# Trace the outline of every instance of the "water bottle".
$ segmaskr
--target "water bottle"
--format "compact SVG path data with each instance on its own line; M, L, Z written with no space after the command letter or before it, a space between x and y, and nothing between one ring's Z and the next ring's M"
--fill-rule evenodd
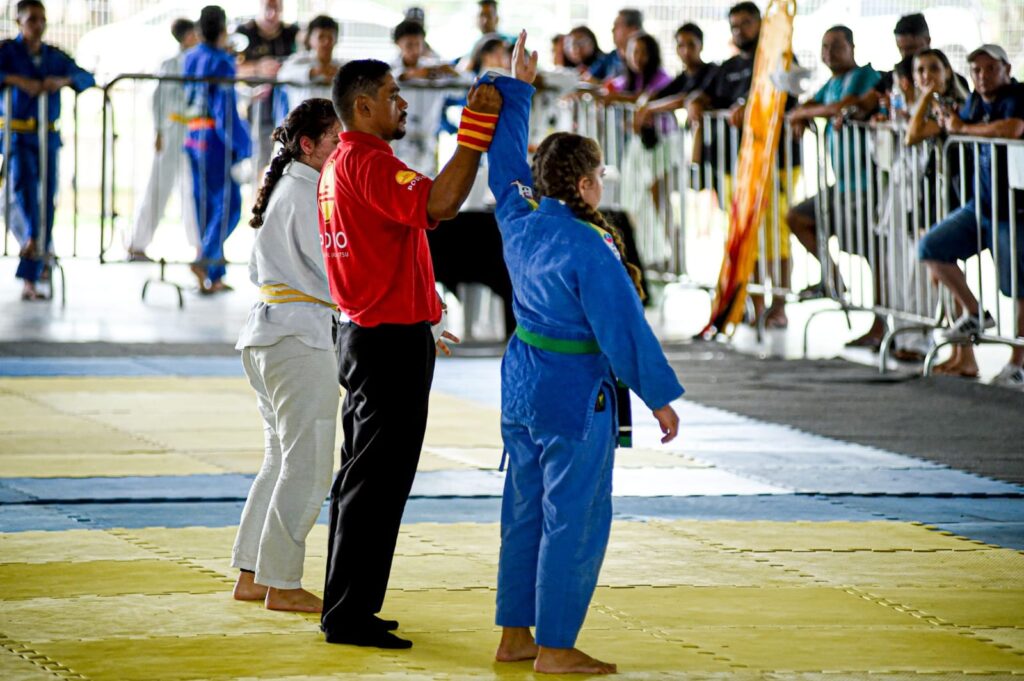
M893 121L900 121L906 112L906 101L902 92L898 89L894 89L890 97L890 119Z

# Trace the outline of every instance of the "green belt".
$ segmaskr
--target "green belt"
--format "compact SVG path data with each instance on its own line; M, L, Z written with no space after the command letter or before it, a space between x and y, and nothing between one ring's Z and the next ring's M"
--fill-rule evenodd
M527 344L540 349L563 354L599 354L601 351L596 339L584 340L570 340L553 338L525 330L521 325L517 325L515 333L520 340ZM629 388L620 381L616 380L616 387L618 410L618 443L620 447L632 447L632 423L629 396ZM504 452L500 469L504 468Z
M600 354L601 351L596 339L580 340L557 339L528 331L518 324L514 333L520 340L527 344L540 349L563 354Z

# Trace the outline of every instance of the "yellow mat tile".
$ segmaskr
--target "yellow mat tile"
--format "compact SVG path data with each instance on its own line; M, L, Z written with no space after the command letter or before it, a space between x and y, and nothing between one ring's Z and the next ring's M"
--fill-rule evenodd
M29 399L23 395L13 394L0 394L0 434L20 430L31 424L53 423L59 427L60 414L50 407Z
M941 534L916 524L901 522L874 521L860 522L814 522L732 521L684 522L677 526L711 545L750 551L860 551L864 550L887 551L891 550L924 551L953 550L983 550L986 546L959 538Z
M895 628L847 627L817 627L812 628L782 627L691 628L667 631L668 636L693 643L704 649L713 649L737 664L760 670L793 671L954 672L1024 672L1024 658L981 641L949 631L926 627Z
M134 409L130 411L115 411L90 415L94 421L133 432L165 431L175 424L187 419L188 428L198 430L218 429L229 423L234 427L247 427L262 432L262 421L256 406L254 393L251 401L243 409L241 404L231 405L221 405L215 410L196 409L188 403L182 404L167 398L161 400L159 409Z
M244 451L187 452L189 457L207 464L218 469L222 473L237 473L254 474L258 472L262 464L264 453L263 446ZM336 452L335 471L338 467Z
M127 560L154 559L154 554L129 543L108 532L95 530L68 530L64 531L33 531L0 534L0 560L4 563L49 563L65 561ZM0 598L5 597L0 589Z
M145 436L165 448L171 450L183 450L195 452L214 450L219 452L226 451L264 451L264 437L262 428L225 428L215 430L194 430L188 429L178 430L148 431Z
M495 470L500 464L502 447L447 447L431 446L424 448L424 455L430 454L438 459L449 463L448 468L455 469L465 468ZM420 470L424 470L421 465Z
M4 649L0 647L0 679L7 681L54 681L59 677L47 669L21 656Z
M1000 627L994 628L976 629L970 632L973 637L992 644L1003 649L1014 652L1019 655L1024 655L1024 628L1015 628Z
M868 589L870 594L927 616L937 618L943 622L963 627L1021 627L1024 633L1024 588L997 590L962 586L955 589L926 589L916 588L884 589L874 588ZM1018 586L1024 587L1024 574Z
M0 458L8 454L73 454L99 452L106 453L126 453L137 452L160 453L168 448L155 442L145 440L139 437L100 425L83 421L80 428L65 431L27 430L3 434L3 451Z
M1024 554L1004 549L987 549L975 551L955 551L928 553L912 553L852 552L846 553L812 552L808 553L786 552L754 554L769 563L804 572L825 583L866 587L939 587L956 589L971 588L1019 589L1024 571Z
M496 562L500 544L500 526L496 523L416 523L403 526L401 533L455 553L469 553L491 556Z
M480 466L437 453L435 450L425 450L421 452L417 470L421 472L432 471L455 470L468 470L480 468Z
M70 376L66 377L34 377L0 378L0 391L33 396L88 392L101 394L111 402L118 399L117 393L131 397L141 393L167 394L176 393L213 394L223 392L244 393L251 390L244 378L222 377L184 377L162 376L130 377L91 377ZM136 403L129 400L124 403L128 407Z
M40 478L65 477L146 476L210 474L221 474L226 472L223 468L197 459L186 454L172 452L156 453L134 451L115 454L70 452L58 454L0 454L0 477L27 477Z
M500 631L494 623L496 590L473 589L460 591L444 590L408 591L390 590L387 595L382 615L400 621L402 631L411 635L415 632L434 632L471 630ZM590 629L609 629L622 627L619 620L605 613L590 609L584 627Z
M667 588L599 589L594 598L595 605L647 626L662 629L714 626L850 625L927 626L923 621L840 589L808 587L727 587L723 586L695 587L681 586Z
M115 596L88 596L61 599L41 598L3 603L4 618L15 624L17 639L27 645L48 641L79 640L99 640L118 637L137 637L224 635L237 635L255 633L316 633L320 621L317 616L268 611L258 602L242 602L232 599L229 587L215 593L201 594L184 593L157 595L136 594Z
M151 546L174 558L202 559L219 558L229 558L237 531L235 527L212 528L200 527L186 528L156 528L120 529L111 531L131 542L137 542L147 546ZM310 537L320 535L319 526L315 526Z
M416 589L496 588L497 560L496 555L491 569L481 561L459 555L423 555L419 556L396 556L391 573L389 589Z
M63 598L82 595L115 595L135 593L157 594L182 592L207 593L224 590L225 580L221 577L169 561L157 560L131 560L127 561L91 561L71 563L0 564L0 584L4 585L4 600L34 598Z
M500 431L500 414L498 410L480 406L476 403L440 393L434 392L431 396L431 402L425 439L425 447L469 447L502 448Z
M671 586L675 585L706 586L724 585L733 586L792 586L808 584L807 580L798 574L775 568L766 563L760 563L738 554L731 555L709 550L688 552L684 555L675 555L654 550L636 552L628 546L612 545L609 549L599 580L600 585L613 586Z

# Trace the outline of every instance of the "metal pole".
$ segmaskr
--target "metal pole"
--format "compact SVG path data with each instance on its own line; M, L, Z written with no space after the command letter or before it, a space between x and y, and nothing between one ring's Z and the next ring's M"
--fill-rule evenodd
M11 85L4 89L4 113L3 143L4 163L4 219L5 225L3 253L6 257L9 253L8 238L10 231L12 195L11 169L13 137L12 128L13 89Z
M47 193L49 186L48 178L49 168L48 150L49 146L49 121L48 114L49 94L43 93L38 96L37 131L39 158L38 199L39 233L36 245L36 255L38 260L45 260L48 250L48 242L50 235L50 213Z

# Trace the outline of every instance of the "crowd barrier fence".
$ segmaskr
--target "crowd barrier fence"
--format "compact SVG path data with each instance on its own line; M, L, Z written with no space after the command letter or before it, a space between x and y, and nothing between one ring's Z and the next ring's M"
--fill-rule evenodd
M818 310L807 320L803 334L806 353L811 323L818 314L830 311L870 311L888 321L878 363L883 373L898 336L940 328L953 313L951 299L931 278L917 256L921 238L929 228L980 191L980 151L988 144L993 187L1003 187L1012 179L999 177L998 157L1024 158L1024 142L955 136L906 145L904 124L848 122L838 126L822 121L797 131L787 120L784 124L778 162L769 170L767 209L757 234L760 256L747 291L754 296L800 301L816 297L834 300L836 308ZM550 100L557 111L545 113L555 125L597 139L612 174L607 200L632 216L636 243L648 277L670 286L685 286L713 292L723 249L741 131L729 124L727 112L707 112L698 126L672 114L659 114L646 130L634 131L635 104L606 103L589 93ZM164 191L183 176L163 178L153 150L153 132L168 115L185 127L189 118L184 110L161 111L158 98L140 107L140 100L154 85L205 82L236 90L255 107L250 118L254 153L269 135L261 109L272 100L252 94L272 87L311 87L307 84L255 78L219 79L121 74L99 89L99 103L87 92L73 95L71 148L72 170L63 202L70 202L72 227L71 256L79 256L80 197L89 192L98 198L98 256L101 263L111 262L116 235L132 228L133 211L121 210L126 186L137 187L136 167L150 167L151 183ZM968 261L969 281L984 310L994 310L995 326L966 339L940 342L928 352L924 370L929 373L937 350L950 342L998 343L1024 346L1017 308L998 294L999 275L1008 277L1012 301L1019 289L1016 267L1004 275L1002 261L1016 262L1019 245L1015 191L1009 191L1009 216L1002 216L995 197L990 211L996 221L1006 218L1010 237L1005 245L994 239L991 265L984 257ZM787 227L786 212L799 201L814 198L817 252L805 254ZM48 134L40 128L39 216L45 214ZM79 176L79 159L85 147L98 150L99 174ZM3 182L5 236L15 223L11 182ZM166 264L192 264L197 261L160 259L160 277L146 282L141 296L154 281L173 285L183 306L181 287L165 279ZM65 283L58 257L45 252L45 237L36 246ZM983 247L982 207L976 203L978 253ZM4 151L11 149L13 125L4 121ZM38 120L47 120L47 97L40 97ZM752 319L764 333L766 305ZM256 173L251 173L243 188L251 197ZM11 110L11 89L4 89L5 112ZM92 107L83 112L79 101L88 98ZM408 83L403 88L422 88L428 85ZM226 187L231 167L223 166ZM179 203L185 219L187 197ZM4 239L4 255L9 255L9 239ZM5 157L5 181L10 161Z

